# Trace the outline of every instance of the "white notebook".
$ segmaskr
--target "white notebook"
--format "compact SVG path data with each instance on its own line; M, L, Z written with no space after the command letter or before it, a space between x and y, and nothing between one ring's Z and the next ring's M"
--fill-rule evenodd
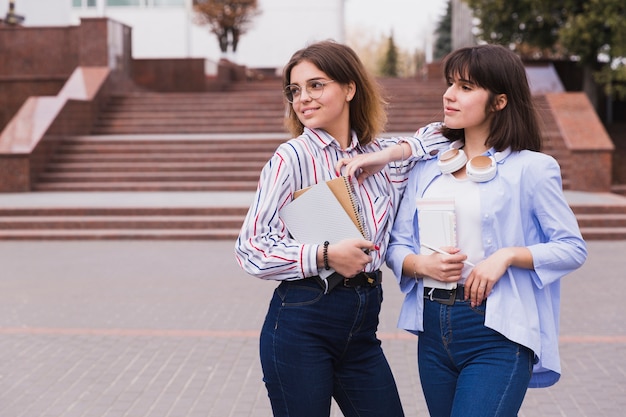
M454 198L426 198L417 200L419 240L433 247L438 248L445 246L457 246L456 225L456 218L454 202ZM424 277L424 286L432 288L454 289L457 285L456 282L448 283L436 280L429 277ZM434 252L422 246L420 253L428 255Z
M364 238L362 234L326 182L321 182L311 187L280 210L279 214L292 236L301 243L314 244L321 244L325 241L332 243L349 238ZM322 269L319 274L323 279L334 273L333 269L328 270Z

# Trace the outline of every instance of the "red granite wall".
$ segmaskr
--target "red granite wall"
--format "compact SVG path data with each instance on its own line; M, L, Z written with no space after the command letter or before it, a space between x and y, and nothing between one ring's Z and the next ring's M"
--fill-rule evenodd
M131 60L131 29L123 24L103 18L83 19L80 26L60 27L18 27L0 26L0 41L3 57L0 61L0 130L5 126L28 97L56 95L77 66L102 66L130 74Z
M185 58L183 59L133 59L132 64L132 79L136 85L153 91L168 92L200 92L206 90L207 83L205 73L205 60L201 58Z

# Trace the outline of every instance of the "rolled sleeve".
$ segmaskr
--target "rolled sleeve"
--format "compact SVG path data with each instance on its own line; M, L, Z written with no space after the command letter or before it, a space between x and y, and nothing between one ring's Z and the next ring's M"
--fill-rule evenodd
M442 135L441 130L442 122L435 122L421 128L414 134L412 138L401 139L410 145L412 152L411 159L422 160L426 160L434 158L439 152L449 148L450 141Z

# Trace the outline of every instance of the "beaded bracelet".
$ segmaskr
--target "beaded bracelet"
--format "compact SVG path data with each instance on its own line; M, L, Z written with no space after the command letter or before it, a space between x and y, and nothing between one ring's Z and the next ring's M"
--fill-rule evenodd
M324 267L326 270L330 270L330 267L328 263L328 251L329 241L325 241L323 245L323 259Z

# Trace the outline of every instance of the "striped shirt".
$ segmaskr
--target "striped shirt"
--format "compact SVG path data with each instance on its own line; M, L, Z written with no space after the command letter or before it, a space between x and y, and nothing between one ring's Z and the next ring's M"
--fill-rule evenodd
M412 152L405 160L391 163L378 173L367 178L361 186L353 180L368 238L380 249L371 253L373 260L364 271L373 271L380 268L384 261L390 233L400 199L406 185L409 171L418 160L431 158L435 150L441 150L448 147L449 143L438 131L439 124L432 124L421 129L412 137L378 139L362 147L353 131L351 146L343 150L334 138L322 130L304 128L303 134L280 145L262 170L255 196L244 222L235 246L236 258L242 268L248 273L262 279L281 280L295 280L318 275L317 254L320 244L302 244L291 237L279 216L280 209L292 201L294 192L320 182L336 178L335 166L339 159L352 157L359 154L376 151L405 141L411 145Z

